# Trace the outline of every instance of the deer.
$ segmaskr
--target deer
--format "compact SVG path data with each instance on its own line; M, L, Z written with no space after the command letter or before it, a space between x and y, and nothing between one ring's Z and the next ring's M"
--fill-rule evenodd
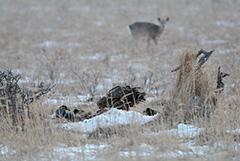
M160 25L152 24L154 23L142 22L136 22L130 25L129 27L132 37L132 41L137 48L137 42L138 44L139 39L144 38L148 39L147 40L147 48L149 47L150 43L150 42L152 39L157 46L158 44L158 40L156 40L160 37L164 30L165 26L165 24L169 21L169 17L166 17L168 18L161 20L163 19L158 18L159 24Z

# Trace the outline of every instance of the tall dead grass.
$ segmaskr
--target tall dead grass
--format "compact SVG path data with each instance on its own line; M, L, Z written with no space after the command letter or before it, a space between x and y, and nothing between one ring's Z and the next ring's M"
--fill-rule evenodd
M204 113L202 114L197 114L198 111L204 112L204 108L208 108L204 106L204 102L207 102L208 97L210 92L209 81L208 75L206 69L205 71L203 66L198 70L196 70L197 64L197 59L198 55L193 53L189 51L185 51L187 52L183 54L180 59L180 63L178 76L175 90L174 91L173 99L177 101L177 104L182 104L181 107L183 111L184 115L184 120L188 120L192 118L194 114L195 115L204 115Z

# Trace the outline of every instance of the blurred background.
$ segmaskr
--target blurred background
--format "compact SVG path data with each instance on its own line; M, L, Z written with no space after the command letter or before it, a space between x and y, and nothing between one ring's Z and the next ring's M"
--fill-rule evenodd
M39 1L25 0L18 1L12 0L0 0L0 70L10 69L22 75L22 82L38 83L43 82L56 84L54 97L59 100L61 96L79 96L79 101L89 99L93 93L97 96L103 95L116 84L128 84L142 87L146 91L156 96L168 91L174 86L177 75L169 72L178 65L180 55L187 50L196 52L202 48L208 51L214 49L214 53L206 64L212 85L216 86L217 67L221 66L223 70L231 75L231 79L227 79L226 87L228 91L236 89L239 80L240 22L240 0L205 0L199 1L181 0L177 1L161 0L154 0L144 1L138 0L100 1L84 0L80 1L72 0L67 1L61 0L43 0ZM140 42L138 48L132 50L131 42L131 35L127 29L129 25L137 21L148 22L158 24L157 17L164 19L170 17L158 45L152 43L149 51L145 47L145 41Z

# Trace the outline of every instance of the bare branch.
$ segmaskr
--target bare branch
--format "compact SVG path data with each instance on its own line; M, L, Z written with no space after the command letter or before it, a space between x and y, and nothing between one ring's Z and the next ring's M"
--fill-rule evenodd
M200 56L202 54L204 54L204 56L199 59L198 64L196 68L196 71L200 69L202 65L206 62L215 50L213 50L209 52L206 51L202 49L198 51L197 55L195 55L195 59L197 59L199 55ZM182 64L180 65L174 69L172 70L171 71L171 72L175 72L179 70L182 66L184 64Z
M198 54L198 56L203 53L205 55L199 59L198 64L196 70L199 70L201 67L209 58L215 50L213 50L209 52L205 51L202 49L198 52L197 56Z
M173 72L178 71L182 65L179 66L172 70L170 71Z

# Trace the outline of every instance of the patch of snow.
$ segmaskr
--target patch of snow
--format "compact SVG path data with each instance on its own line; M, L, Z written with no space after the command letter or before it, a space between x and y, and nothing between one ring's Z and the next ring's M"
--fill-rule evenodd
M210 153L210 149L209 146L203 145L205 146L198 146L194 145L197 144L193 141L189 141L189 142L182 144L191 149L190 151L192 155L202 156L206 156L209 151Z
M240 135L240 129L237 129L233 130L226 130L227 133L236 134L234 133L239 133Z
M217 53L222 54L228 54L234 52L239 52L239 50L237 49L222 49L217 51L219 52Z
M199 11L200 10L199 6L192 4L188 4L188 9L191 11Z
M153 120L157 115L153 116L146 116L141 114L141 113L134 111L124 111L113 108L108 111L102 114L91 119L85 120L83 122L71 123L63 124L60 126L66 129L73 130L74 130L82 132L92 132L96 130L97 128L101 127L105 127L121 125L134 124L141 124L141 125Z
M200 132L204 130L204 128L198 128L192 125L179 124L178 126L177 133L179 137L183 137L188 136L193 137L195 136ZM173 130L172 132L174 133L177 132Z
M111 62L118 61L124 58L127 58L127 55L125 54L119 54L117 55L112 55L110 59Z
M65 104L68 103L66 104L76 105L74 106L78 105L85 104L86 101L90 98L92 97L89 95L78 95L76 96L59 96L56 98L47 99L46 98L45 103L57 104L61 103L59 104ZM91 102L87 102L90 104L91 104Z
M13 150L10 151L7 146L0 145L0 153L1 155L5 155L9 154L12 155L17 153L15 152L17 151Z
M75 6L70 6L68 9L71 11L79 11L83 13L85 13L89 12L90 8L87 6L81 6L83 7Z
M88 7L82 7L81 9L82 11L87 13L88 11L89 13L90 8Z
M128 65L129 68L132 68L140 70L144 70L148 69L148 65L146 64L140 63L136 63L130 62ZM140 76L140 75L139 74L139 76Z
M199 43L202 45L209 44L224 44L228 42L229 41L223 40L203 40Z
M56 46L56 42L50 41L47 41L43 42L41 45L40 43L40 47L44 47L49 48Z
M48 28L44 28L43 31L43 32L48 33L52 31L52 28L50 27L46 27Z
M80 47L81 45L81 44L74 42L76 43L68 43L67 46L70 47Z
M58 100L56 99L48 99L43 102L47 104L49 103L52 104L57 104L58 102Z
M56 83L59 84L72 84L78 82L78 81L70 79L65 79L64 80L65 76L60 74L62 79L60 79L56 80Z
M109 145L105 145L103 144L99 145L89 144L85 144L85 146L73 147L68 147L65 145L61 146L63 147L54 148L53 153L55 157L56 154L56 156L60 154L59 158L61 159L65 159L63 157L67 158L71 160L96 160L97 154L98 156L99 151L103 151L105 148L109 148ZM76 155L77 153L81 154L83 155Z
M178 27L177 30L183 33L184 33L184 28L182 27Z
M35 7L30 7L29 10L32 11L42 11L42 8L37 6L33 6Z
M59 43L52 41L48 40L40 44L40 47L51 48L66 47L80 47L81 45L81 44L76 42L64 43Z
M83 60L96 60L100 58L102 54L103 53L96 53L95 55L89 56L81 56L80 58Z
M152 97L147 97L146 100L147 102L151 102L157 99L158 98Z
M105 22L103 21L95 21L95 23L94 21L95 25L100 27L101 26L105 24Z
M177 126L179 127L176 129L167 130L161 131L154 133L146 133L146 135L173 135L177 136L181 138L186 137L193 137L200 133L200 132L204 130L204 128L198 128L193 125L186 125L181 123Z
M240 22L235 22L235 23L227 21L218 21L215 23L219 26L228 27L233 27L231 28L238 26L236 25L240 25Z
M209 146L196 146L194 141L189 141L186 143L182 143L182 146L186 147L185 148L185 150L176 150L167 152L162 155L162 157L166 157L181 158L188 156L197 157L195 156L202 157L207 156L210 151L210 150Z
M128 157L135 156L148 157L154 154L156 149L155 149L151 146L146 144L143 144L139 145L137 148L136 146L136 150L131 150L129 151L128 149L120 151L119 154L121 156Z
M112 82L113 82L112 78L105 78L103 79L105 87L105 88L111 86L112 86Z
M134 151L125 151L123 152L119 152L120 155L127 157L132 156L136 156L136 152Z

